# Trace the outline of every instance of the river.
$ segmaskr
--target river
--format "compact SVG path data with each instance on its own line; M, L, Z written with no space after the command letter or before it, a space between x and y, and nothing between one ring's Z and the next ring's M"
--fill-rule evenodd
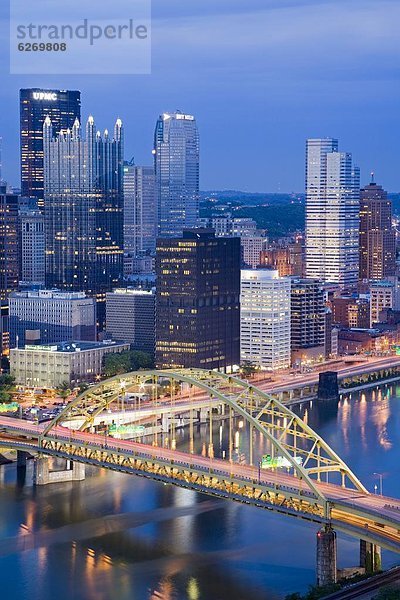
M178 600L239 600L283 598L287 593L306 590L315 580L315 544L316 526L300 520L223 500L212 499L197 493L141 478L97 469L88 469L86 481L37 487L32 486L32 461L29 461L25 477L17 476L15 465L0 466L0 568L2 597L13 600L143 600L151 599ZM295 408L340 455L370 490L379 493L380 481L377 472L382 474L384 495L400 496L400 385L392 384L342 396L340 402L321 406L314 401ZM338 534L338 567L357 565L359 549L358 540ZM228 424L214 423L214 443L216 457L226 449ZM237 454L246 446L247 428L235 420ZM400 557L384 551L382 556L384 568L400 561ZM187 447L187 429L177 433L177 447ZM198 451L208 440L207 427L201 426Z

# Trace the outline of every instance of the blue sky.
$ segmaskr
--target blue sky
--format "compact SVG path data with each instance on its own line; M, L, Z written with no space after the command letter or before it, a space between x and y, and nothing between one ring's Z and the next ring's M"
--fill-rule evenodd
M378 181L391 191L400 191L399 123L400 101L400 41L398 30L400 19L400 2L396 0L190 0L153 0L153 62L151 76L9 76L8 53L8 17L4 0L1 4L0 93L0 133L3 137L3 175L13 184L19 184L18 133L18 88L32 86L82 90L83 117L92 112L100 128L111 127L117 115L123 119L126 135L126 157L135 156L137 164L150 164L154 124L159 113L178 108L196 115L201 137L201 189L239 189L253 191L302 191L304 184L304 146L306 137L330 136L339 137L341 149L352 152L361 169L363 182L367 182L371 169L375 170ZM84 0L96 15L98 0ZM53 2L54 17L57 17L57 2Z

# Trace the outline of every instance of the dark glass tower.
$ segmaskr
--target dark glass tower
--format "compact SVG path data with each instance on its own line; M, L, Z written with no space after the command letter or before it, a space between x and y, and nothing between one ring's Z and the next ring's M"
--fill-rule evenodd
M157 241L156 269L157 275L156 320L156 363L159 368L193 367L229 371L240 361L240 238L216 238L213 230L201 229L185 230L181 239L162 238Z
M7 193L5 185L0 185L0 303L8 298L9 293L18 289L19 275L19 255L18 232L18 214L19 204L17 195Z
M76 119L81 120L81 93L77 91L51 90L43 90L38 88L20 89L20 147L21 169L21 191L23 196L35 197L40 208L43 208L44 195L43 148L43 125L46 117L50 117L55 132L72 127Z
M113 138L105 131L103 136L96 130L93 118L89 117L86 127L86 139L82 138L80 125L77 119L71 129L54 136L51 120L46 118L44 129L44 158L46 257L46 286L75 291L83 291L97 297L99 326L103 325L105 314L105 294L118 284L123 270L123 129L121 120L116 121Z

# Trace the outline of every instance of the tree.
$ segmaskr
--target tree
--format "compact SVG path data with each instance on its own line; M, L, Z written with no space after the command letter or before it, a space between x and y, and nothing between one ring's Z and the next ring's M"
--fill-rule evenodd
M257 366L253 363L249 361L245 361L241 366L240 368L241 372L242 375L246 377L251 377L255 374L257 370Z
M86 382L81 382L78 387L78 394L82 394L83 393L89 388L89 384Z
M63 381L59 386L57 386L56 390L59 396L64 400L66 400L71 393L70 385L67 381Z
M8 374L2 374L0 377L0 403L8 404L12 399L14 388L15 381L14 377Z
M103 363L103 375L106 377L112 377L116 375L121 375L132 371L136 371L140 369L151 369L154 365L153 359L150 354L144 352L132 350L128 350L120 353L109 353L104 356Z

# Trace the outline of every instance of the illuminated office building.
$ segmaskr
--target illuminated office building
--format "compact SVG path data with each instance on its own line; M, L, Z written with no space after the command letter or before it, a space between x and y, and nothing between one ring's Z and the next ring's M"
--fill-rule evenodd
M45 224L44 215L38 210L20 210L19 217L19 233L20 255L20 286L43 286L45 279Z
M240 238L216 238L213 230L201 229L185 230L183 237L178 239L161 238L157 240L156 267L157 281L156 304L156 362L158 367L163 368L196 367L230 372L239 365L240 343L240 308L239 304L240 286Z
M325 355L325 331L326 311L323 287L318 280L299 278L292 277L291 282L291 340L292 362L307 360L315 360Z
M156 185L158 232L159 237L181 237L184 229L195 227L199 216L199 138L197 126L194 116L178 112L172 113L165 113L160 116L156 124L153 149Z
M395 231L392 225L392 202L388 199L386 191L372 179L370 184L361 189L360 208L360 230L359 279L382 279L395 274L396 264L396 238Z
M9 349L9 311L8 298L10 293L18 288L19 270L18 218L19 196L7 193L7 189L5 184L0 184L0 354L7 354Z
M101 327L105 323L105 294L118 284L122 275L123 267L123 130L120 118L116 121L113 138L105 131L103 136L96 130L93 117L89 117L86 126L86 140L82 137L80 124L76 120L71 130L61 132L55 137L50 119L46 120L44 127L45 216L46 228L46 287L72 291L83 291L97 299L98 320Z
M23 196L36 198L40 209L43 209L44 201L43 131L43 125L46 117L50 118L55 132L72 127L76 119L81 120L81 95L79 91L54 90L44 90L36 88L20 89L20 150L21 172L21 192Z
M155 253L157 229L156 220L155 178L153 167L137 166L131 163L124 163L124 179L123 183L124 195L124 251L135 256L145 252Z
M242 363L249 362L264 370L275 370L290 367L291 313L291 280L287 277L279 277L278 270L260 269L249 270L241 270L241 290L240 335L241 357Z
M359 258L359 204L360 196L359 171L353 164L351 154L338 151L338 140L328 138L326 139L311 139L307 140L306 163L306 276L337 284L344 288L355 287L358 280Z
M19 274L19 255L18 232L18 212L19 204L17 195L7 193L6 185L0 185L0 302L5 301L10 293L18 288Z

